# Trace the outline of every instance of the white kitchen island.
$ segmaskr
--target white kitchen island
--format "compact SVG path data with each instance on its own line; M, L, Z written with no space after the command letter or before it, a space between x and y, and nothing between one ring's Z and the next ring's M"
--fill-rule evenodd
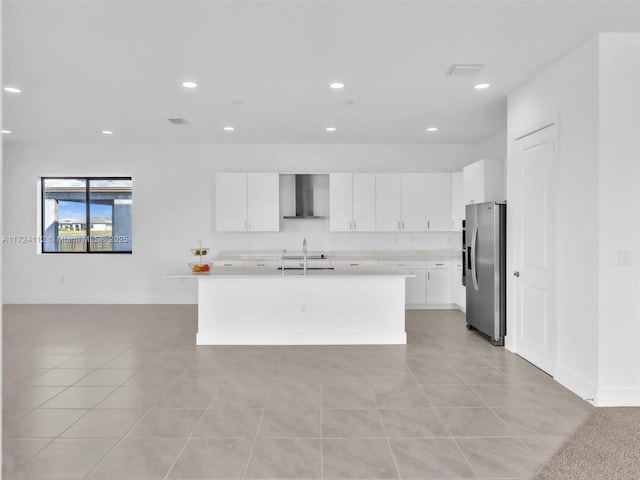
M198 283L198 330L196 340L197 345L290 345L335 344L405 344L405 278L414 274L398 268L375 268L323 270L309 270L306 276L301 270L286 270L283 276L280 270L261 267L214 267L209 274L168 275L169 278L195 278Z

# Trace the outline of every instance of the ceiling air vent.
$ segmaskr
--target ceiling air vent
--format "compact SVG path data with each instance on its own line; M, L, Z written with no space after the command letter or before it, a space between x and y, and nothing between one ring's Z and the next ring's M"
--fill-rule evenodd
M477 74L484 66L484 64L454 64L450 66L446 72L447 75L468 75Z
M188 121L184 118L169 118L168 121L175 125L183 125L188 124Z

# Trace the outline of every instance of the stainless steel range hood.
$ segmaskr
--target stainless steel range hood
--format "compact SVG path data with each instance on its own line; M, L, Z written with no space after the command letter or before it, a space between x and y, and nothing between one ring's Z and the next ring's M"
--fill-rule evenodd
M313 174L295 174L295 216L283 216L287 219L296 218L327 218L324 216L315 214L314 203L314 187Z

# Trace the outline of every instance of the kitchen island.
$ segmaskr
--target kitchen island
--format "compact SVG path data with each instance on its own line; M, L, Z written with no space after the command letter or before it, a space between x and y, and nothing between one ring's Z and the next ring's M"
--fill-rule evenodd
M291 345L346 344L405 344L405 279L414 275L401 268L363 268L356 271L348 269L310 269L305 276L302 270L285 270L284 274L276 268L252 267L215 267L207 274L166 275L170 278L192 278L198 281L198 330L196 338L196 345Z

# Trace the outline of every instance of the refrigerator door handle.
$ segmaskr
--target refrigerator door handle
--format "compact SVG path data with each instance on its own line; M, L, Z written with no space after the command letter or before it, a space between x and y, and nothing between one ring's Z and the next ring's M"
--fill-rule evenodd
M478 288L477 267L476 263L477 261L477 255L476 253L477 245L478 225L476 224L473 231L471 247L471 270L472 268L471 274L474 288L477 292Z

